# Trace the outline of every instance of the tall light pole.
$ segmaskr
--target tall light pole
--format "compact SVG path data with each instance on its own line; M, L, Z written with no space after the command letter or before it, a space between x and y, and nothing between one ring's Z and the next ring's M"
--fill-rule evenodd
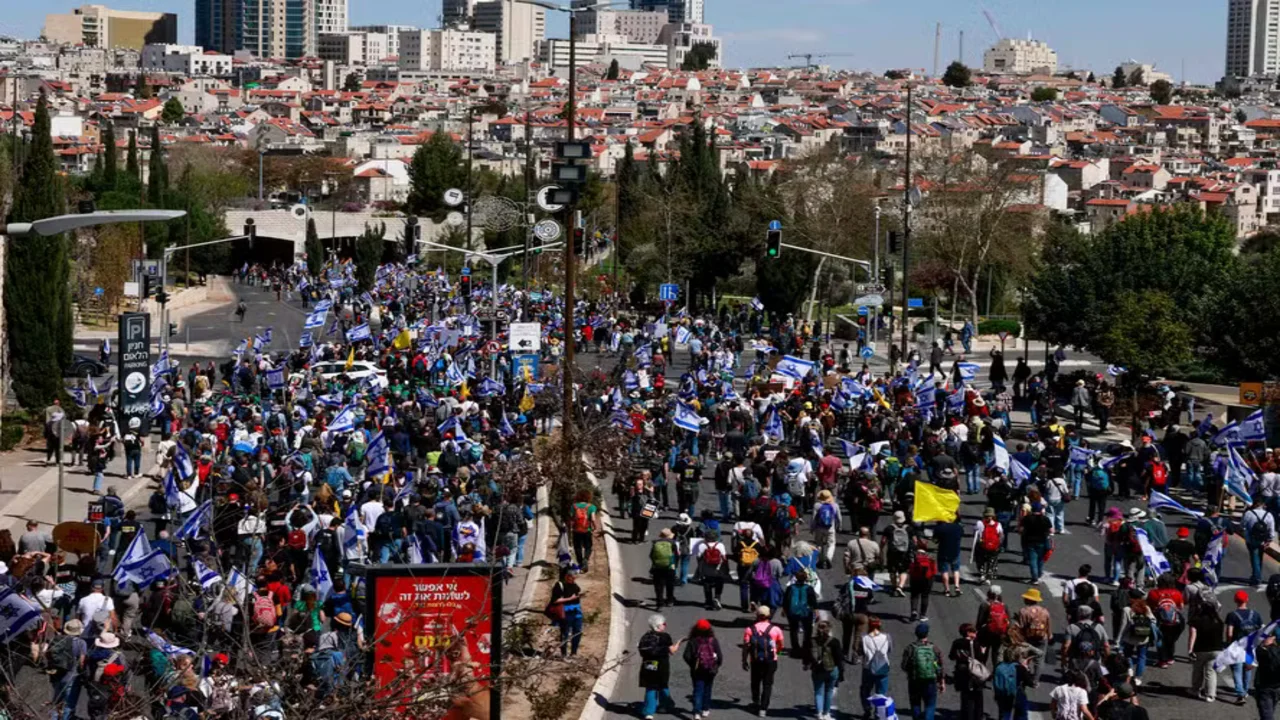
M903 205L903 263L901 335L900 357L905 361L907 355L909 290L909 252L911 233L912 189L912 170L911 165L912 131L911 117L912 109L912 86L908 80L907 87L907 98L905 119L906 127L906 135L905 156L906 160Z

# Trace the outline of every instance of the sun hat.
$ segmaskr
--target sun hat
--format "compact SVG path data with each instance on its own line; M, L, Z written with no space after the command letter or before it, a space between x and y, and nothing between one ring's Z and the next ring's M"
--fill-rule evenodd
M113 649L119 647L120 643L120 638L110 631L104 632L95 640L95 646L104 649Z
M1038 588L1031 588L1023 593L1021 597L1025 600L1038 603L1042 601L1042 596Z

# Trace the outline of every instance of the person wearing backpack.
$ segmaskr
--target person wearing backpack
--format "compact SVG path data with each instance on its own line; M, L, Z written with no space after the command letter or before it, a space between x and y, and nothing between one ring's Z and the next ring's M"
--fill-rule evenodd
M591 491L581 491L578 496L576 502L570 507L569 522L572 533L572 544L576 560L581 572L585 574L589 571L589 561L593 544L593 535L601 533L597 506L591 502Z
M904 588L907 582L909 569L913 557L912 550L914 545L910 528L907 523L905 514L902 510L894 511L893 521L881 534L881 556L886 559L887 569L891 575L893 583L893 596L902 597L906 595Z
M1068 626L1060 657L1060 665L1065 668L1069 667L1083 672L1092 663L1107 655L1109 647L1109 638L1106 628L1095 618L1093 608L1087 605L1082 605L1077 608L1074 622Z
M963 623L959 628L959 636L953 643L948 654L949 659L953 661L953 685L960 694L959 720L984 720L983 699L983 691L985 680L990 673L983 661L982 647L977 642L977 629L973 624Z
M689 567L692 554L692 544L696 531L690 515L682 511L671 528L675 542L676 558L676 586L683 586L687 583L689 575Z
M752 704L760 717L766 717L769 709L779 655L784 648L784 637L781 629L770 621L771 611L769 606L762 605L757 607L755 612L756 622L746 629L743 636L743 651L742 664L743 670L750 672L750 681Z
M945 692L945 675L942 669L942 657L940 651L928 638L930 627L927 622L921 622L914 627L916 640L905 647L899 667L906 673L908 681L908 692L912 716L918 720L933 720L939 692Z
M1039 679L1040 661L1043 657L1052 638L1052 625L1050 613L1042 604L1043 600L1040 590L1033 586L1021 595L1024 605L1015 616L1012 623L1018 629L1023 640L1037 651L1030 658L1032 677L1032 687L1038 687Z
M1191 685L1193 692L1202 700L1209 702L1216 701L1218 674L1212 665L1225 646L1224 639L1224 624L1217 606L1208 602L1198 602L1195 607L1188 622L1188 650L1193 658Z
M666 604L671 605L675 603L674 591L676 583L676 562L677 552L675 538L670 528L663 528L659 533L658 538L652 543L649 557L651 565L650 572L654 583L655 593L655 606L660 610L663 606L665 597Z
M710 713L712 690L715 678L724 660L720 645L708 620L700 618L691 631L682 657L690 669L693 691L693 718L697 719L709 717Z
M1160 641L1159 624L1154 613L1150 608L1145 598L1139 597L1132 600L1122 613L1121 627L1117 638L1125 655L1129 658L1134 670L1134 686L1140 686L1147 666L1149 648L1158 646Z
M792 654L804 661L812 638L814 617L818 604L817 594L813 586L808 583L808 572L802 569L796 571L793 576L793 583L786 588L783 595L782 607L788 621Z
M52 702L57 720L69 720L75 716L83 677L85 662L88 651L87 644L83 638L84 626L80 620L72 619L64 625L62 634L56 637L50 644L45 654L45 663L52 688Z
M698 567L697 573L703 586L706 609L711 610L718 610L722 608L721 598L729 567L728 550L715 533L709 532L695 550Z
M818 720L833 720L836 686L844 682L844 645L832 633L832 617L824 611L818 614L815 625L815 633L807 652L806 663L809 668L814 690L816 712Z
M986 651L1000 647L1004 642L1010 626L1010 613L1008 607L1003 598L1001 585L992 585L988 589L985 601L979 606L975 623L978 633L979 645L982 649L985 656Z
M838 531L841 525L841 513L830 489L823 489L818 493L812 519L814 545L821 549L818 568L831 568L835 550Z
M784 551L789 548L798 525L799 515L790 495L784 492L775 498L772 510L771 524L773 542L780 552Z
M982 517L974 527L973 544L971 550L971 561L978 569L978 574L982 583L989 583L995 578L998 569L999 557L1004 538L1004 530L993 507L988 506L984 509Z
M1103 522L1106 507L1106 502L1112 491L1112 483L1109 471L1095 460L1090 460L1090 464L1086 477L1085 483L1089 501L1087 523L1091 525Z
M1276 534L1274 518L1264 505L1264 499L1259 495L1254 495L1252 504L1242 517L1245 538L1250 560L1251 572L1249 584L1256 587L1262 583L1262 558L1264 550Z
M1155 615L1159 630L1159 642L1157 646L1155 666L1159 668L1171 667L1176 651L1176 643L1185 628L1184 601L1182 592L1177 589L1174 577L1166 573L1157 578L1157 587L1148 593L1147 604Z
M908 569L908 587L910 594L910 604L911 614L908 622L927 622L930 596L935 577L937 573L937 565L933 558L929 555L926 542L922 537L916 540L916 549L911 563Z
M893 648L892 638L882 631L882 622L879 617L869 616L867 620L868 632L860 637L858 657L863 666L859 696L861 700L864 717L870 717L871 711L870 698L874 695L887 695Z
M1248 607L1249 595L1245 590L1235 592L1234 600L1237 608L1226 617L1226 635L1225 642L1229 644L1241 638L1247 637L1263 627L1262 615ZM1237 705L1245 705L1252 682L1255 668L1247 666L1242 662L1232 664L1231 666Z
M756 525L754 531L751 527L737 528L743 523L739 522L735 526L735 532L732 539L732 553L737 565L737 578L742 612L749 612L751 581L751 576L761 557L762 541Z
M992 673L992 683L997 709L997 720L1024 720L1027 716L1027 703L1025 689L1032 686L1032 672L1029 668L1032 658L1007 655L997 663Z

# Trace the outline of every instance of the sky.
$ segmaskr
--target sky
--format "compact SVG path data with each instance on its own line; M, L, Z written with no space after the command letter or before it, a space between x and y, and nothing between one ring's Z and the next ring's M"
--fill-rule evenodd
M993 15L1004 36L1044 40L1057 51L1061 68L1083 68L1109 74L1121 62L1131 59L1152 63L1175 78L1198 83L1211 83L1221 76L1224 64L1226 0L1142 0L1128 3L1103 0L892 0L706 0L706 17L726 43L725 64L729 67L760 67L804 63L786 55L803 52L840 54L820 61L836 67L864 70L911 67L931 72L936 23L943 25L940 66L958 58L959 31L965 31L964 62L980 68L982 51L999 37L983 16L984 7ZM433 27L440 11L440 0L350 0L351 24L402 24ZM46 3L0 0L0 34L37 37L47 12L65 12L84 3L74 0L56 0ZM180 42L190 42L193 35L191 15L195 0L93 0L118 9L175 11L179 16ZM568 34L564 15L550 12L548 34L557 38Z

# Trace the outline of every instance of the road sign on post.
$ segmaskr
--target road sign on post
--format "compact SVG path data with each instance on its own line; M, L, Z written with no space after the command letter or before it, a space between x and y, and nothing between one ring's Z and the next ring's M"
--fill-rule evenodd
M859 354L864 359L869 359L873 358L875 353L875 349L874 344L868 344L864 345Z
M146 313L124 313L118 317L118 371L122 427L127 425L129 419L138 418L141 423L140 433L144 438L149 431L151 418L150 395L150 315Z
M659 300L666 302L674 302L678 300L679 292L679 286L676 284L666 283L659 286Z
M536 354L540 351L541 325L537 323L512 323L509 329L510 333L509 344L511 351L516 354Z
M867 316L869 313L869 308L864 305L860 305L857 309L857 314L860 316Z
M884 303L884 297L878 294L870 294L861 296L854 300L854 305L870 307L881 307Z
M908 298L908 308L924 308L924 302L922 298Z

